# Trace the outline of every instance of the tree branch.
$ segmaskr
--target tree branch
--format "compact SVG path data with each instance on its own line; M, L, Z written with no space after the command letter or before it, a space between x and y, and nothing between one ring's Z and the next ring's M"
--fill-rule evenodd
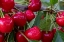
M21 11L24 11L28 9L28 6L27 5L15 4L15 8L16 8ZM51 12L56 13L60 10L57 10L55 11L48 8L44 6L43 7L42 5L40 10L43 11L50 12L53 11Z
M15 4L15 8L19 9L19 10L23 11L28 9L28 6L27 5Z
M15 7L20 10L23 11L28 9L28 6L27 5L15 4ZM42 5L40 10L46 10L46 7L43 6Z

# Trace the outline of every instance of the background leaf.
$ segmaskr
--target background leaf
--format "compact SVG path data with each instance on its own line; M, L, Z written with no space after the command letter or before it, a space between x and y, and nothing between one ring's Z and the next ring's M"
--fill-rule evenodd
M54 5L59 1L57 0L50 0L50 4L53 5Z
M40 26L39 24L40 29L45 31L46 29L48 31L50 28L51 22L50 18L49 20L48 18L46 22L46 16L44 19L40 20ZM49 19L49 16L48 17Z
M14 36L15 38L14 33L15 32L11 32L8 39L8 42L14 42Z
M40 11L37 13L37 15L35 19L34 25L32 26L39 26L41 17L43 13Z
M64 34L62 31L57 31L53 40L53 42L64 42L64 36L63 38Z
M34 24L35 20L35 18L29 23L29 24L31 28Z
M27 5L28 3L28 1L26 0L13 0L17 3L19 3L23 5Z

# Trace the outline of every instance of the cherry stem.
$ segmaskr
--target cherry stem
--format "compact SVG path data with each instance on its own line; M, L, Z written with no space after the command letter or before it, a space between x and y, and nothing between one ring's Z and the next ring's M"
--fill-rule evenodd
M54 28L58 28L55 26L55 23L53 23Z
M7 38L7 42L8 42L9 37L10 33L9 33Z
M1 8L0 7L0 11L1 15L0 13L1 17L1 18L5 16L4 15Z
M48 14L48 13L47 11L46 18L46 23L47 25ZM47 26L46 28L46 33L47 31Z
M22 11L21 10L15 7L18 11Z
M52 29L53 24L51 22L50 30L49 31L53 30Z
M27 22L28 27L31 28L30 24Z
M53 27L54 26L55 28L55 22L54 24L55 18L53 13L52 15L50 15L51 22L50 31Z
M12 9L12 13L15 14L15 13Z
M26 39L28 42L31 41L20 31L19 31Z
M53 17L51 13L50 17L51 23L50 27L50 31L51 31L53 24Z
M24 32L25 30L25 25L24 27Z
M45 32L48 33L48 31Z

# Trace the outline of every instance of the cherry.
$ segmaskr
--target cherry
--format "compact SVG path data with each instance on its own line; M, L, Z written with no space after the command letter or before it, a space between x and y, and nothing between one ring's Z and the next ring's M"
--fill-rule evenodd
M13 19L15 24L19 26L24 26L26 23L26 18L25 14L21 12L18 12L12 16L12 20Z
M63 30L62 27L57 27L59 28L57 29L62 31Z
M29 0L29 2L32 2L37 3L41 0Z
M12 9L7 12L3 9L2 10L3 12L8 13L14 13L19 12L15 9Z
M56 17L56 23L60 26L64 26L64 16L59 16L61 17Z
M56 28L53 28L52 31L54 35L56 32Z
M27 20L28 21L30 21L34 19L35 17L34 13L30 10L27 10L25 13Z
M63 31L62 27L59 26L58 29L59 30L63 32L64 32L64 29Z
M28 42L24 36L19 32L16 33L16 38L17 42Z
M12 18L10 18L10 17L6 15L7 16L5 16L2 18L0 18L0 31L3 33L8 33L12 31L13 29L13 24L14 26Z
M25 34L28 39L35 40L40 40L41 38L41 32L39 28L40 27L35 26L31 28L30 28L25 31Z
M0 6L1 8L1 4L2 0L0 0Z
M49 30L47 34L46 31L42 31L42 42L52 42L53 38L53 33L50 31Z
M15 6L14 0L2 0L2 8L5 12L9 12L13 7L14 9L14 4Z
M4 42L4 34L0 33L0 42Z
M64 11L62 10L61 10L57 12L57 17L60 16L64 16Z
M39 11L41 7L41 2L40 1L38 2L33 2L29 3L28 8L30 10L34 12L37 11Z

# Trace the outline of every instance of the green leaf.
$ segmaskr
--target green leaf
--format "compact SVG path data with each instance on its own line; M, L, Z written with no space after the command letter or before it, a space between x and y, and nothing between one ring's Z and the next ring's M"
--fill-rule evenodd
M50 4L53 5L54 5L59 1L57 0L50 0Z
M60 31L59 32L59 33L63 41L64 41L64 32Z
M31 28L32 27L35 21L35 17L29 24Z
M41 1L44 7L45 6L50 6L49 0L41 0Z
M57 31L53 40L53 42L64 42L64 36L63 38L64 34L64 33L60 31Z
M50 16L49 14L46 21L46 17L43 18L45 19L40 20L40 22L39 26L41 30L46 30L44 31L48 30L47 31L50 29L51 23Z
M23 5L27 5L28 4L27 0L13 0L17 3L19 3Z
M41 17L43 13L40 11L37 13L37 15L35 19L34 26L39 26Z
M40 21L40 25L39 26L41 30L47 30L48 31L50 29L51 21L52 20L48 19L47 22L46 24L46 19L44 17L44 19Z
M60 10L64 10L64 1L61 1L59 2Z
M8 39L8 42L14 42L14 32L11 32Z

